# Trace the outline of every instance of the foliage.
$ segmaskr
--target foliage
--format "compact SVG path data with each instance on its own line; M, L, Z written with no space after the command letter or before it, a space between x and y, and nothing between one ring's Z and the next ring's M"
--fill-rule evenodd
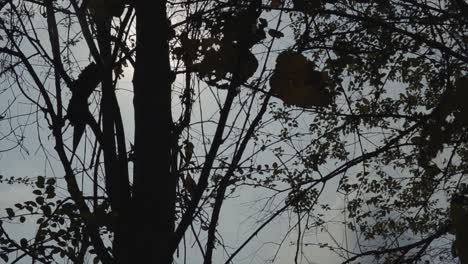
M374 263L456 263L457 258L466 263L466 229L463 223L468 205L466 195L468 150L467 139L467 32L466 2L456 0L430 1L407 0L273 1L167 1L167 19L155 16L154 21L168 26L159 36L168 45L171 68L157 68L151 88L163 89L163 80L170 76L172 101L168 103L172 117L170 139L161 139L161 146L170 141L170 148L163 150L170 159L170 168L157 168L158 176L176 180L174 210L175 228L168 254L174 255L177 247L183 247L183 238L192 238L204 263L231 261L267 226L282 215L289 215L291 223L279 250L289 238L296 247L294 261L305 263L310 255L308 248L325 248L337 253L346 264L367 261ZM6 262L28 257L43 263L60 262L64 257L75 263L94 262L113 263L124 210L119 200L126 191L116 188L118 170L129 186L132 198L137 196L128 167L135 164L140 146L128 133L134 126L121 120L129 106L118 103L124 76L138 61L138 32L134 27L139 15L135 8L139 3L115 1L107 8L109 1L52 1L10 1L0 2L0 78L11 85L0 92L11 91L14 100L28 102L32 109L27 115L36 120L32 125L9 105L0 111L0 124L17 120L22 130L37 127L39 144L52 168L66 177L39 176L34 183L34 201L19 202L5 210L0 227L0 257ZM218 225L223 217L221 209L227 199L260 189L266 200L257 216L263 216L244 241L232 248L223 242ZM347 237L344 242L314 240L315 231L324 231L336 218ZM37 231L33 237L16 239L7 232L9 223L35 224ZM11 149L26 149L23 137L3 131L2 142L17 142ZM88 86L82 97L75 92L82 86ZM221 259L221 246L228 254ZM57 193L59 186L67 191ZM342 202L334 203L335 196Z

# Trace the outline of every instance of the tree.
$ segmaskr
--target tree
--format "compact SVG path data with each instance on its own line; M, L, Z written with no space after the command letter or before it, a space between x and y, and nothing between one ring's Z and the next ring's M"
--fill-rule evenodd
M223 261L230 264L254 237L280 215L291 213L291 226L278 248L289 238L293 238L296 248L295 263L308 261L305 247L323 247L339 253L347 263L373 257L381 263L447 262L459 260L466 262L467 229L462 224L466 217L467 109L465 97L467 88L466 3L456 0L424 2L415 0L353 1L168 1L78 0L58 1L7 0L0 4L0 24L1 78L11 92L13 101L27 101L31 109L28 116L35 119L38 143L50 168L65 176L41 175L34 179L9 177L2 181L32 185L36 200L16 203L14 208L7 208L0 229L0 257L6 262L29 258L35 262L50 263L65 258L75 263L86 263L90 257L103 263L171 263L186 237L193 238L205 264ZM254 188L261 189L266 198L261 220L234 250L224 244L218 226L226 200L238 193L249 193ZM308 233L325 227L334 209L340 209L337 215L352 245L309 240ZM133 68L133 120L125 123L123 116L129 107L119 100L123 76ZM37 229L33 237L15 239L8 231L7 223L29 223L36 221ZM21 115L9 103L2 113L0 122L17 121L21 130L34 128L27 119L23 125ZM1 142L16 142L15 148L25 149L24 137L18 136L13 125ZM332 208L324 190L340 196L344 202L343 208ZM221 247L228 256L214 260Z

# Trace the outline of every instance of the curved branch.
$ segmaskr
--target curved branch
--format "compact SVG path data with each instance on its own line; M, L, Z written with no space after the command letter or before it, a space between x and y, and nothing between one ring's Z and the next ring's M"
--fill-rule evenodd
M436 232L433 234L417 242L407 245L399 247L387 249L379 250L373 250L365 252L358 254L353 257L346 260L346 261L342 262L342 264L346 264L351 262L361 257L373 255L379 255L396 252L407 252L414 248L421 246L425 246L429 245L432 241L447 233L450 229L449 225L445 225Z

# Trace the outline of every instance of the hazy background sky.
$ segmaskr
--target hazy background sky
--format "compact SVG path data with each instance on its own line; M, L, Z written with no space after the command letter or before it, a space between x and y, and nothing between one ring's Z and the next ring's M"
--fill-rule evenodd
M243 189L236 198L227 200L222 211L219 226L219 231L225 243L233 248L241 244L244 240L254 229L259 224L258 220L264 217L265 213L257 214L263 203L256 201L269 196L269 192L258 189ZM62 177L63 171L60 164L49 155L49 161L45 160L46 155L38 146L37 138L38 134L34 124L24 130L25 149L18 148L12 151L0 153L0 175L20 177L24 176L34 178L40 175L52 176L51 165L54 169L55 176ZM276 251L278 244L283 238L290 226L296 224L298 217L285 215L274 221L257 236L243 251L236 259L235 263L264 263L271 258ZM8 185L4 183L0 185L0 213L5 216L5 208L12 207L16 203L34 199L32 188L21 184ZM126 89L130 88L132 73L129 69L120 85L126 90L120 90L118 93L123 115L127 130L127 138L133 139L132 94ZM327 250L311 247L306 250L310 252L309 256L312 263L323 264L341 263L335 255ZM276 259L275 263L282 264L291 263L296 250L294 243L296 238L294 231L285 242ZM19 224L5 225L10 234L19 238L24 236L30 238L37 225L26 222L26 224ZM338 208L342 207L342 199L335 194L336 184L329 184L329 191L325 192L323 197ZM332 233L338 241L343 239L342 230L334 226L330 226L328 231ZM49 151L53 151L51 140L47 141L48 131L44 130L41 138L43 143ZM9 120L0 120L0 130L4 135L11 128L8 124ZM326 233L317 233L316 238L322 242L331 241ZM199 252L188 234L187 245L194 252ZM29 107L22 109L20 100L14 109L19 113L28 111ZM5 107L8 103L7 96L0 96L0 106ZM9 142L0 141L0 149L7 147ZM187 263L200 263L200 259L195 257ZM222 252L217 251L215 257L225 259ZM282 199L277 198L279 205L283 204ZM66 191L57 190L58 193L62 192L66 197ZM30 263L26 260L19 263ZM15 124L19 120L11 120Z
M35 110L24 97L20 96L6 115L13 116L19 114L32 113L31 115L13 119L0 120L0 138L8 134L13 127L16 133L24 138L24 148L17 148L12 151L0 152L0 175L9 176L34 178L40 175L63 177L63 171L59 162L55 159L52 136L43 122L39 124L44 128L40 131L34 123L36 118L43 119L43 113L34 114ZM255 202L269 196L270 192L260 189L244 188L236 198L230 199L225 203L220 219L219 230L225 244L231 247L231 251L241 244L261 222L267 214L258 212L263 206L262 202ZM257 237L235 259L235 263L250 263L254 264L267 263L275 253L278 246L291 226L296 224L298 218L294 215L284 214L259 233ZM133 137L133 114L131 86L132 70L128 67L125 71L125 76L118 84L121 89L117 92L126 129L126 135L130 142ZM5 215L5 208L12 207L16 203L34 199L31 187L18 184L9 185L0 183L0 215ZM322 232L310 233L306 242L340 243L344 244L344 229L337 224L330 223L325 226L327 230ZM329 264L340 263L340 257L326 249L311 246L303 248L309 261L304 260L300 263ZM281 264L292 264L296 250L296 232L292 232L284 242L282 247L278 254L274 263ZM12 103L18 93L17 87L10 88L10 84L0 80L0 114ZM342 197L336 193L337 179L328 183L321 199L329 202L332 208L342 208L344 205ZM30 238L37 225L26 222L26 224L4 224L11 236ZM200 263L200 256L192 237L187 235L187 249L194 252L187 262L192 263ZM212 103L213 98L209 98L209 93L204 93L203 103L204 115L208 116L216 111L216 105ZM287 47L292 44L290 31L284 30L286 36L277 42L278 47ZM9 148L15 143L9 140L12 136L8 136L5 140L0 140L0 151ZM330 211L328 218L335 221L342 221L342 213L335 211ZM270 20L270 27L275 27L275 11L261 15ZM87 61L88 52L77 49L75 56L82 57L82 61ZM223 252L219 249L215 254L215 260L225 259ZM283 205L285 197L278 196L275 205ZM57 189L58 197L67 196L67 191ZM39 135L44 148L51 153L44 152L39 146ZM263 160L268 161L274 157L262 156ZM198 115L194 111L194 123ZM30 263L25 260L18 263ZM348 243L352 245L350 237Z

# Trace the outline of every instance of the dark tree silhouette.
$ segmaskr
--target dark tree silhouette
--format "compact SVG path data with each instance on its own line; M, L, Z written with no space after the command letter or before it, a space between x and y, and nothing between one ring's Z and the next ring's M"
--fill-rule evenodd
M466 3L460 0L427 1L411 0L315 0L135 1L111 0L1 0L0 11L0 155L27 153L31 146L42 151L32 154L43 158L48 167L38 177L0 176L0 184L30 186L35 197L6 208L0 223L0 261L8 262L56 263L68 260L74 263L239 263L239 254L278 219L288 217L287 231L275 240L265 261L275 262L291 240L294 263L313 263L310 259L320 250L331 250L346 263L445 263L468 262L467 249L468 233L464 220L468 217L467 190L467 64L468 60ZM257 207L248 233L233 244L222 239L223 209L227 200L251 196ZM18 223L35 229L29 237L19 238L10 229ZM329 239L315 239L315 233L330 234ZM345 235L337 240L331 226ZM134 104L127 100L130 92Z
M102 139L102 135L100 134L98 126L88 108L88 99L95 90L101 81L99 69L95 63L91 63L83 69L82 73L79 75L78 79L73 82L73 86L71 87L72 94L67 111L67 116L70 123L74 127L73 138L73 152L75 151L84 133L86 124L88 124L95 129L93 129L98 137Z

